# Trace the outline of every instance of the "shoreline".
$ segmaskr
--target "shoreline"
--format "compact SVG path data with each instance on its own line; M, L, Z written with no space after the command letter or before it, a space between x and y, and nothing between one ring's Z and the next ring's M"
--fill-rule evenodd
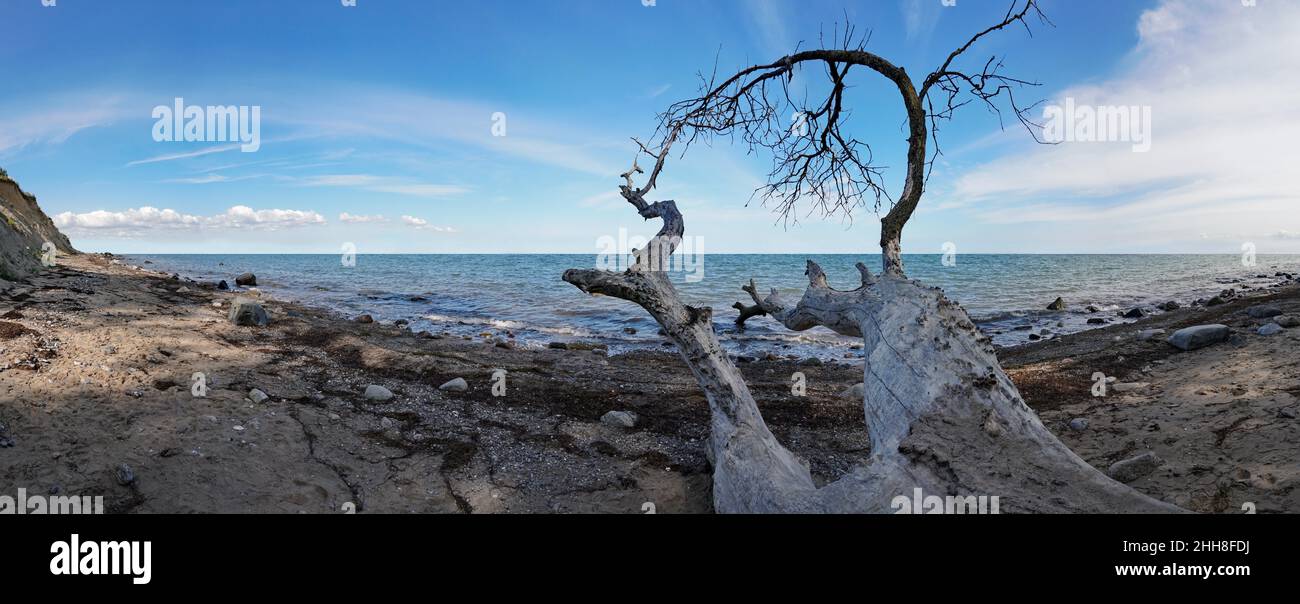
M83 253L0 294L0 393L12 403L0 408L0 437L13 445L1 449L0 495L21 487L30 492L104 497L108 512L210 512L339 513L348 502L364 512L640 512L647 501L660 512L711 512L711 476L703 445L708 425L707 403L673 350L642 350L610 355L599 348L519 349L485 339L422 335L389 324L352 322L326 309L262 299L273 321L265 328L236 327L225 318L236 292L222 292ZM1165 463L1131 485L1138 490L1196 511L1234 513L1243 501L1255 502L1260 512L1300 511L1300 424L1294 419L1300 380L1295 354L1300 330L1258 337L1243 309L1267 300L1300 317L1300 287L1292 285L1209 308L1189 308L1001 350L998 358L1044 423L1086 461L1102 469L1139 451L1153 450ZM808 461L818 481L827 483L850 470L869 450L860 402L841 394L861 381L861 366L778 358L739 363L771 428L786 446ZM1240 340L1188 353L1179 353L1160 339L1141 341L1134 332L1218 321L1235 328ZM1138 387L1097 399L1089 393L1097 370ZM636 413L636 425L629 429L601 421L610 410ZM807 375L807 397L790 394L790 376L797 371ZM364 398L367 385L383 386L396 396L384 402ZM206 375L207 396L194 397L190 380L195 372ZM492 396L493 373L506 370L506 396ZM457 377L468 382L464 393L438 389ZM254 388L270 397L256 404L249 398ZM1087 429L1070 429L1074 419L1087 419Z

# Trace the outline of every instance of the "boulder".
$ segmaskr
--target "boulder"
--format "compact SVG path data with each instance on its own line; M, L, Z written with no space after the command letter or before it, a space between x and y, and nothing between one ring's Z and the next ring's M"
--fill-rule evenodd
M370 324L375 322L372 316L368 314L364 314L359 316L354 320L358 323L365 324Z
M1087 320L1087 324L1092 325L1104 325L1108 323L1107 319L1094 317Z
M368 400L370 400L382 402L390 400L394 397L393 393L385 387L377 385L368 385L364 392L364 397Z
M1231 334L1231 330L1225 325L1219 324L1213 324L1190 327L1178 330L1168 338L1167 342L1171 345L1185 351L1195 350L1226 341Z
M1283 331L1283 327L1276 323L1268 323L1257 330L1258 335L1265 336L1270 336L1275 335Z
M1107 472L1110 477L1122 483L1130 483L1150 474L1162 465L1163 461L1153 453L1148 451L1137 456L1112 464Z
M1087 429L1089 425L1088 419L1083 418L1073 418L1068 424L1069 428L1074 431L1082 431Z
M623 411L610 411L603 415L600 421L605 424L615 427L627 429L634 428L638 419L635 413Z
M1170 312L1176 310L1182 307L1178 302L1174 301L1168 301L1158 307L1163 311Z
M243 298L238 298L232 304L228 316L229 320L237 325L244 326L255 326L260 327L268 325L270 321L269 316L263 307L259 304L251 300Z
M1047 310L1056 311L1064 311L1066 308L1066 304L1062 297L1058 297L1056 300L1047 306Z
M439 386L439 390L443 391L458 392L464 392L468 390L468 385L465 379L458 377Z
M1273 322L1285 328L1292 328L1300 326L1300 320L1299 318L1284 315L1280 316L1274 317Z
M252 389L249 394L249 398L253 403L257 403L259 404L267 400L270 397L262 391L258 389Z
M1140 308L1134 308L1121 315L1125 318L1135 319L1144 317L1147 313Z
M225 291L229 290L229 285L224 279L218 282L216 288L219 290Z
M1246 309L1246 313L1253 318L1260 319L1270 318L1283 314L1282 310L1276 306L1266 304L1253 306Z
M236 277L235 283L239 286L249 287L257 285L257 280L255 275L251 273L244 273Z

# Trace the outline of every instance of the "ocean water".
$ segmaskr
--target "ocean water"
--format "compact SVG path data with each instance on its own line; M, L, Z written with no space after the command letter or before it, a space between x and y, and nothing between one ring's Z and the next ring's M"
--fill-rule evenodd
M543 347L552 341L594 341L609 344L611 351L663 347L657 324L641 308L623 300L588 296L560 279L566 268L595 268L596 255L358 255L352 267L344 266L340 255L127 255L127 261L201 281L225 279L233 286L236 274L254 272L264 295L329 308L349 318L366 312L380 321L409 320L411 329L477 337L484 332L514 338L521 347ZM941 255L904 255L908 276L941 288L964 307L998 346L1025 343L1030 333L1064 334L1089 329L1088 317L1102 316L1121 322L1116 313L1138 306L1157 313L1154 305L1173 300L1185 305L1230 287L1262 288L1278 282L1275 272L1300 272L1300 256L1260 255L1254 267L1245 267L1237 255L967 255L957 256L955 266L944 266ZM743 332L735 329L733 302L750 300L740 287L753 277L764 295L772 286L796 300L805 288L804 262L811 257L827 271L833 287L852 290L859 283L854 263L861 260L878 273L880 255L705 255L696 267L670 274L688 304L712 306L720 339L733 354L760 355L770 351L785 355L849 358L861 354L852 347L860 342L819 328L795 334L765 317L752 318ZM1058 295L1070 305L1064 313L1045 310ZM1088 304L1104 310L1096 316L1084 312Z

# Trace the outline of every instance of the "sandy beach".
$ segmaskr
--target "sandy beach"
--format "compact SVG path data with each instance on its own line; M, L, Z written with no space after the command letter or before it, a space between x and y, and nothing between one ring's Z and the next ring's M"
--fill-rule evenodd
M178 280L98 254L60 257L60 264L0 293L0 444L0 490L104 496L108 512L342 513L353 505L360 512L524 512L703 513L712 511L710 465L704 454L709 410L693 378L670 348L610 356L602 349L520 350L496 337L469 338L413 333L397 325L358 322L321 310L261 298L272 322L266 327L237 327L226 318L232 301L243 294ZM1245 308L1265 302L1300 316L1300 297L1294 284L1209 308L1197 307L1000 351L1000 359L1042 421L1080 456L1103 471L1116 462L1150 450L1161 460L1157 469L1129 483L1139 491L1197 512L1240 513L1248 501L1261 512L1300 512L1297 476L1300 472L1300 364L1295 360L1300 329L1262 337ZM869 454L860 400L842 394L862 379L861 365L760 359L740 365L774 433L808 463L818 481L832 481ZM1232 341L1182 353L1158 337L1142 340L1137 332L1220 322L1234 329ZM636 414L631 429L601 421L610 410ZM1116 378L1105 397L1092 396L1096 371ZM791 375L799 371L807 377L806 397L791 394ZM373 384L393 393L391 400L370 400L363 393ZM504 370L504 396L493 395L494 374ZM466 391L439 390L439 385L464 378ZM204 396L194 395L194 374L203 373Z

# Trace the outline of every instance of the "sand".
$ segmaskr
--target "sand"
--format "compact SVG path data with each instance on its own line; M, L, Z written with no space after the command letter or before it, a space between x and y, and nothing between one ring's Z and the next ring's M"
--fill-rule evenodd
M78 255L0 294L0 445L0 492L103 495L109 512L343 513L508 512L711 512L706 402L672 349L609 356L602 350L518 350L497 337L472 339L411 332L393 324L361 324L319 309L262 299L273 321L269 327L238 327L225 318L236 294L177 280L98 255ZM1149 449L1164 459L1164 465L1132 486L1195 511L1240 513L1243 502L1254 502L1260 512L1300 511L1295 488L1300 445L1296 415L1300 376L1295 354L1300 328L1269 337L1255 336L1241 302L1205 310L1191 310L1002 351L1004 363L1046 425L1098 468ZM860 402L840 395L861 379L861 366L773 360L740 364L770 425L784 444L809 461L818 481L834 480L869 452ZM1133 337L1140 328L1225 321L1242 333L1239 342L1188 353ZM1100 398L1090 396L1094 370L1148 386ZM615 409L638 415L633 429L607 425L600 417ZM1300 299L1293 285L1272 295L1290 313L1300 316ZM396 396L382 403L362 396L368 385L384 386ZM807 376L807 395L795 396L789 386L795 371ZM467 392L439 391L439 386L457 377L467 380ZM493 396L493 373L505 370L505 396ZM193 374L203 373L207 395L193 395ZM1087 418L1089 428L1076 432L1065 425L1072 418ZM270 396L258 404L249 398L254 388Z

